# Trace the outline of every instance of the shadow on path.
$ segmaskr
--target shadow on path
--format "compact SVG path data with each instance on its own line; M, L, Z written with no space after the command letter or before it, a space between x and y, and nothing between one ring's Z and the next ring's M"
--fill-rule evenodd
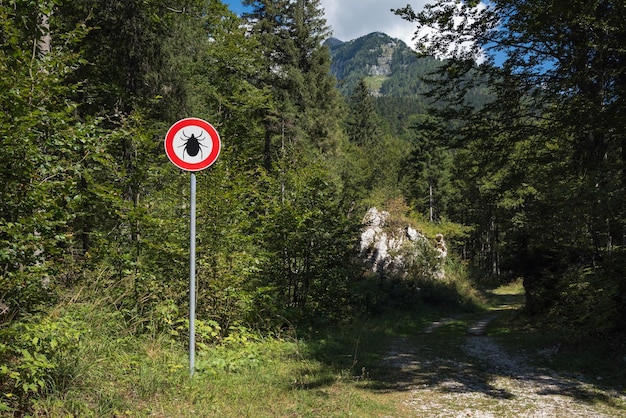
M530 416L547 416L590 417L619 416L598 411L598 406L610 407L616 399L579 378L560 375L546 368L536 368L530 365L523 353L508 353L501 349L494 338L486 335L489 323L506 312L522 308L524 301L524 294L500 291L487 293L493 308L479 317L475 315L442 318L428 325L418 334L392 340L376 379L370 381L367 386L372 390L383 392L407 392L408 402L435 408L445 416L445 412L456 414L460 411L492 411L492 416L516 416L515 411ZM495 413L501 409L512 413L503 415Z

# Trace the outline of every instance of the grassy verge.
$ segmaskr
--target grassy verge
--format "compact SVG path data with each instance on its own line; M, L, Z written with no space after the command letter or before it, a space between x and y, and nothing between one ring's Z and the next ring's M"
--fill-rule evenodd
M467 373L479 375L483 372L471 365L462 349L468 327L476 320L494 314L487 311L467 312L451 309L422 307L418 310L389 312L379 317L355 322L348 326L309 333L305 336L292 331L279 337L265 338L250 333L234 334L219 345L201 345L196 356L197 372L190 379L185 344L167 333L137 334L128 320L113 310L87 304L75 304L54 312L54 320L73 327L80 332L79 342L67 357L59 354L58 362L63 372L53 381L47 382L44 390L29 400L31 416L164 417L348 417L412 416L415 411L405 410L407 393L402 384L403 375L389 369L389 353L395 348L420 360L423 369L410 371L411 385L435 386L446 378L457 377L459 364L465 364ZM492 310L500 315L489 327L488 334L497 338L501 346L513 353L526 352L536 364L586 376L623 391L626 369L614 346L605 341L575 346L564 344L558 334L533 326L514 310L524 301L518 285L491 292ZM559 346L558 352L551 354L545 350ZM427 364L437 364L436 370L431 370ZM434 324L438 326L434 332L427 331Z
M524 353L530 361L538 367L547 367L560 373L582 377L602 387L615 388L624 392L626 388L626 336L613 335L609 338L578 336L572 339L575 330L564 329L557 324L536 318L527 318L519 309L523 304L523 287L519 281L510 285L493 290L491 299L501 310L501 315L490 326L489 335L496 336L500 345L511 353Z
M451 312L428 308L415 312L396 312L374 319L356 321L349 326L314 332L304 336L292 331L281 337L264 338L248 332L231 336L219 346L200 344L196 356L196 371L192 379L189 375L186 345L166 333L137 334L132 323L115 310L85 303L70 305L57 309L48 320L74 329L63 332L80 335L70 354L57 353L55 358L59 366L59 377L46 383L44 390L30 395L26 410L32 416L120 417L124 416L143 417L153 416L170 417L349 417L402 416L402 392L386 390L381 384L387 378L381 361L392 339L415 335L432 321ZM451 329L450 336L457 333Z
M81 339L69 362L73 370L61 382L49 382L43 396L32 396L29 413L35 416L87 416L238 417L311 416L342 417L349 416L370 417L393 414L394 406L390 400L366 390L362 386L368 378L369 362L376 359L375 352L379 346L363 348L371 343L371 333L360 337L359 325L325 334L318 333L309 339L299 338L295 333L283 338L264 338L245 335L218 346L205 346L198 350L196 357L197 370L192 379L189 375L186 347L164 334L138 336L126 328L127 323L116 312L85 306L75 306L58 314L80 319Z

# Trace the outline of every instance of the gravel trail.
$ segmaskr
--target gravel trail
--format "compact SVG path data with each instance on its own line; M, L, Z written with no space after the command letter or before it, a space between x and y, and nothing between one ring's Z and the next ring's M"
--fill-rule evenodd
M405 391L404 403L411 416L422 417L518 417L538 418L551 417L559 418L626 417L626 396L621 392L603 390L577 376L564 376L545 368L532 367L522 353L513 355L502 350L493 337L484 336L486 326L495 316L484 318L470 326L460 348L462 354L457 358L445 358L443 353L434 352L414 337L396 339L384 360L392 375L394 390ZM419 339L427 339L441 327L452 322L453 318L446 318L432 324Z

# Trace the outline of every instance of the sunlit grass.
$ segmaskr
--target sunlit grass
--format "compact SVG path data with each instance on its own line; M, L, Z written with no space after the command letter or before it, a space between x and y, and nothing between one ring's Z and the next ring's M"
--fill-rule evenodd
M427 387L431 384L457 378L459 364L469 373L481 376L487 372L462 349L470 325L491 312L420 306L412 310L388 312L382 315L353 322L347 326L308 332L302 335L292 330L279 337L233 338L231 342L200 347L196 355L196 373L190 378L188 366L188 354L185 341L175 340L167 333L138 333L126 328L127 322L116 311L85 305L69 307L62 314L81 318L86 327L76 358L75 373L62 388L52 389L33 404L32 413L37 416L124 417L404 417L416 416L408 400L411 394L398 386L398 370L391 368L386 358L395 343L405 347L417 363L410 373L412 384ZM595 382L619 385L624 379L623 368L617 368L608 344L599 343L588 348L563 345L556 356L536 356L536 363L601 379ZM514 354L534 352L555 346L560 342L557 337L534 329L512 306L499 311L499 318L489 325L487 335L497 338L502 347ZM519 285L496 289L489 301L495 305L498 298L519 297ZM442 394L441 399L428 399L443 405L449 400ZM484 407L493 408L497 401L486 399ZM592 350L600 350L601 358L592 356ZM434 371L428 368L443 361Z
M370 76L363 78L366 83L371 92L379 93L381 88L384 83L389 77L384 75L373 75L375 76Z
M495 295L523 295L525 291L523 286L523 282L520 278L508 284L500 286L490 292Z
M366 389L363 385L367 380L368 361L377 358L365 353L373 347L360 349L358 336L350 330L313 336L309 342L292 336L286 338L263 338L226 345L206 347L196 353L196 372L190 378L188 366L188 354L184 343L174 341L164 335L138 335L120 332L120 317L111 312L81 308L81 314L89 327L76 357L79 373L72 377L66 390L50 393L34 403L33 412L40 416L108 416L215 417L242 417L311 416L344 417L348 416L371 417L393 414L395 407L385 398Z

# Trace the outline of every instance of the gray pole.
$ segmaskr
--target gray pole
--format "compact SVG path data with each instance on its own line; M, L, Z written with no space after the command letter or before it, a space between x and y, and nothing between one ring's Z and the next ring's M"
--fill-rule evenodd
M196 306L195 259L196 219L196 177L194 172L191 172L190 183L190 290L189 335L189 351L190 377L193 376L195 368L195 314Z

